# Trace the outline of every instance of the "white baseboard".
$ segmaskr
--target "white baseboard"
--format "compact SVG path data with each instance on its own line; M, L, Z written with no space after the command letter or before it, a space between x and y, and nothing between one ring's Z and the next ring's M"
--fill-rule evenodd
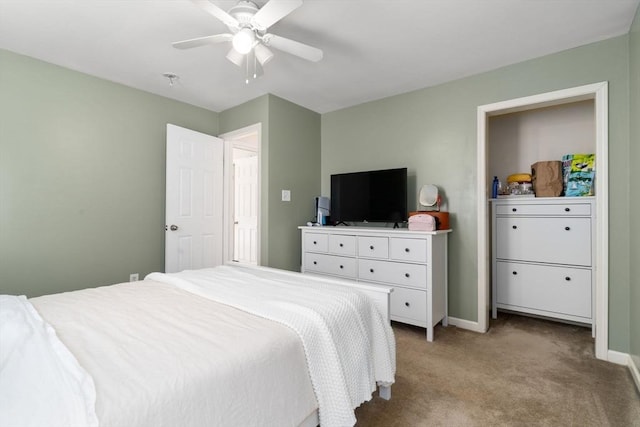
M457 318L449 316L448 319L448 324L452 326L461 327L459 328L470 330L476 332L483 333L487 332L485 330L481 329L478 322Z
M629 354L615 351L611 350L608 350L608 356L607 360L612 363L627 366L629 369L636 386L640 393L640 369L634 362L633 358Z
M607 361L617 364L627 366L629 365L629 361L630 357L627 353L617 352L619 351L608 350L607 357Z
M634 362L633 357L632 359L630 355L629 358L628 365L638 391L640 392L640 367L637 366Z

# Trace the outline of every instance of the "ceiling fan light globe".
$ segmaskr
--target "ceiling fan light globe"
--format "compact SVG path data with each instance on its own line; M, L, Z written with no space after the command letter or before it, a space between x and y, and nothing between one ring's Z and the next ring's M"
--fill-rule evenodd
M238 52L233 48L231 49L230 49L226 56L227 59L234 64L239 67L241 67L244 59L244 55Z
M264 45L260 43L257 43L254 49L255 56L259 63L263 66L271 60L274 56L273 52L268 48Z
M248 28L244 28L236 33L233 37L232 42L233 48L239 53L244 55L250 52L253 47L255 40L255 36L253 31Z

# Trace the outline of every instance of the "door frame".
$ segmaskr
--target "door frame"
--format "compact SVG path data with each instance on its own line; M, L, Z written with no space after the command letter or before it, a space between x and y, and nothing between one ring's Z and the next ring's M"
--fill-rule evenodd
M480 332L487 332L489 325L490 301L490 275L491 267L489 223L490 219L488 204L491 181L487 175L488 149L488 118L492 116L587 100L594 100L595 116L595 124L596 158L598 175L595 181L596 229L596 264L594 269L595 281L594 303L595 337L595 355L598 359L609 360L608 335L608 289L609 266L608 259L609 252L608 213L609 208L608 179L608 81L597 83L499 102L477 107L477 242L478 290L477 300L478 321L474 328Z
M234 240L234 215L233 211L234 203L233 155L234 141L245 139L251 137L255 137L257 142L256 152L258 165L257 208L258 218L257 222L256 253L257 264L261 266L261 243L262 203L261 204L262 192L262 123L257 123L242 128L219 135L224 140L224 203L223 214L224 220L223 239L224 243L223 252L223 262L229 262L233 260ZM246 148L239 145L238 148Z

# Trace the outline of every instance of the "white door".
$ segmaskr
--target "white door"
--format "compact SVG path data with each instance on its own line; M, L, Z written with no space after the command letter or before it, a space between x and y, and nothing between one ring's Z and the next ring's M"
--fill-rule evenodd
M257 234L258 212L258 156L253 156L234 159L234 260L242 263L257 264Z
M167 124L166 177L166 227L165 252L165 272L171 272L210 267L222 264L223 238L223 143L222 139L176 126Z

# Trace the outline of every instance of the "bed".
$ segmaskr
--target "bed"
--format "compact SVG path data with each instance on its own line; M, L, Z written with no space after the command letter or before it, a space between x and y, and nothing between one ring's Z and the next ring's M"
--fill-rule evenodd
M389 398L395 372L395 342L388 318L389 288L353 286L343 282L262 267L229 265L171 274L153 273L141 281L32 298L0 296L0 425L130 426L342 426L355 424L354 408L369 400L378 385L382 397Z

